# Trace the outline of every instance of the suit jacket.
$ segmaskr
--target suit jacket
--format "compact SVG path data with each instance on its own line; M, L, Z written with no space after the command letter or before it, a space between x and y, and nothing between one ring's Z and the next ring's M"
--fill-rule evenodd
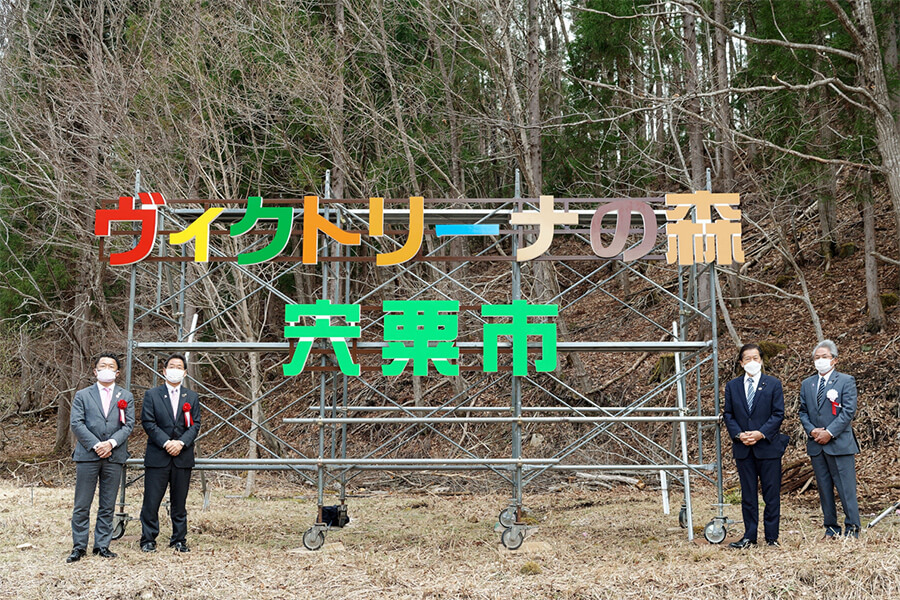
M104 417L102 402L97 383L76 392L72 403L70 415L70 427L77 440L73 453L73 460L77 462L97 461L101 459L93 449L96 444L112 439L117 443L109 458L110 462L124 464L130 455L127 448L127 439L135 426L135 413L133 395L118 385L114 385L109 413ZM125 423L121 423L119 410L116 405L122 399L126 400Z
M825 396L820 407L817 402L817 389L820 376L816 374L804 380L801 385L799 416L802 425L807 435L807 453L811 456L819 455L822 451L830 455L846 455L859 453L859 446L851 425L857 409L857 390L854 377L833 370L826 385ZM823 445L808 437L812 429L821 427L826 429L835 437L827 443ZM837 394L835 401L837 405L833 410L838 414L832 414L832 403L828 393Z
M743 375L728 382L725 388L725 402L723 418L730 437L733 441L733 454L736 459L745 459L751 455L763 459L779 458L784 454L789 438L779 431L784 418L784 402L782 384L777 378L761 374L758 387L755 392L752 411L748 412ZM745 446L738 438L742 431L760 431L765 437L752 446Z
M200 408L198 394L182 385L180 391L178 405L179 410L177 419L174 416L167 386L163 384L147 391L144 396L141 414L142 425L148 436L147 448L144 459L144 467L165 467L171 464L179 468L192 468L194 464L194 442L200 430ZM163 447L168 440L180 440L185 444L178 456L170 456ZM193 423L189 428L185 426L184 414L181 409L184 403L190 404Z

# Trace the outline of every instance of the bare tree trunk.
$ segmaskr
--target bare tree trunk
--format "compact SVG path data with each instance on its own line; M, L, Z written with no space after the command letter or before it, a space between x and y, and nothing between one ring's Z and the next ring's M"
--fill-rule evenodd
M773 240L768 232L754 223L757 229L776 249L782 256L797 276L801 287L802 293L799 297L802 301L808 310L817 340L824 340L824 334L819 316L813 304L806 277L799 265L791 253L791 248L782 229L776 228L773 232L777 238Z
M722 155L721 170L721 187L723 192L731 192L734 185L734 152L730 134L732 126L731 109L728 95L723 93L717 97L717 103L719 128L718 132ZM726 35L724 30L716 27L715 38L715 54L717 86L720 91L730 89L726 52ZM724 24L725 20L725 0L714 0L715 21Z
M521 152L517 153L528 190L537 198L540 194L533 191L541 186L535 185L535 176L530 151L530 141L531 137L526 124L526 117L522 106L520 94L516 81L516 63L513 54L514 37L510 35L510 25L513 21L511 13L512 3L507 3L505 9L500 4L499 0L494 0L494 7L502 24L500 31L500 45L502 49L502 60L498 61L501 74L505 88L504 100L508 103L508 110L511 114L511 120L516 130L516 135L511 135L510 141L514 146L518 143L521 147ZM488 128L488 136L492 135L494 128Z
M82 228L76 235L77 241L76 248L81 248L88 257L78 261L79 265L75 298L72 314L74 346L72 350L72 389L77 389L88 371L87 365L92 355L92 342L91 309L96 299L101 297L103 292L100 282L101 272L95 259L90 254L93 248L93 242L86 233L92 230L94 215L92 210L83 209L81 214ZM103 88L103 69L102 50L99 43L95 42L88 49L88 72L92 81L91 89L95 101L86 114L81 116L81 125L88 131L84 142L76 145L81 146L83 154L81 158L86 174L85 188L92 191L98 189L98 174L102 164L100 144L105 133L103 129L104 120L100 111L101 103L99 99ZM57 432L54 453L68 453L75 441L69 426L71 399L67 398L67 402L61 402L57 415ZM111 352L115 348L107 347L103 349ZM112 344L103 340L108 347ZM123 375L125 365L121 364Z
M824 333L816 310L812 302L811 296L805 275L793 259L789 259L798 277L801 287L804 302L810 315L813 326L818 340L824 339Z
M721 93L716 99L719 127L718 131L722 160L719 176L721 183L721 191L730 192L734 190L734 144L731 138L732 119L731 114L731 103L728 94ZM727 37L724 30L716 26L716 85L720 91L728 89L732 86L728 76ZM740 307L742 303L741 298L744 294L743 283L734 271L728 271L726 275L727 289L732 297L731 306ZM714 0L715 20L725 25L725 6L726 0ZM722 310L727 316L727 310L723 302ZM737 335L730 330L733 336Z
M698 88L698 72L696 26L694 16L689 12L685 12L683 16L683 25L685 49L685 94L687 98L686 105L688 111L687 124L689 151L689 157L691 168L691 176L693 191L705 189L705 177L701 123L699 119L700 109L700 102L697 96Z
M248 433L249 439L249 443L248 458L252 460L258 458L258 448L257 444L258 436L258 429L257 425L262 417L258 399L260 394L259 354L252 351L249 355L250 371L249 394L252 405L251 412L251 418L253 422ZM255 484L255 470L248 470L245 485L244 495L249 496L253 495L256 489Z
M727 288L731 297L730 304L734 307L741 307L744 290L742 281L738 276L736 267L736 269L728 271L726 275Z
M541 196L543 186L542 173L541 124L540 87L541 80L538 50L540 42L539 13L538 0L528 0L527 11L528 32L527 37L527 77L526 84L528 100L528 137L527 158L531 168L532 177L531 186L531 193L534 198Z
M687 120L687 125L691 178L693 191L705 189L705 170L701 124L699 117L701 106L697 96L698 88L698 71L696 26L694 16L686 11L683 15L683 26L685 49L685 93L687 98L686 105L688 111ZM710 292L710 286L709 277L700 272L698 276L698 309L705 314L711 315ZM699 336L704 339L711 335L711 324L707 321L700 321Z
M410 183L412 190L412 195L420 195L420 187L417 177L415 161L412 154L403 115L392 64L389 55L388 41L384 21L384 6L382 1L377 12L377 22L380 39L379 46L386 77L391 95L393 110L400 141L405 155Z
M559 297L560 289L556 272L553 264L549 261L533 261L534 275L535 273L532 300L538 302L548 302L552 299ZM583 361L577 351L568 354L565 360L569 363L570 368L563 371L565 373L571 373L574 381L574 387L586 396L591 391L589 378ZM560 314L556 319L560 341L570 341L570 336L565 316Z
M625 263L621 261L614 261L611 263L613 269L618 269L618 272L616 276L616 280L620 288L620 292L624 299L626 297L630 294L630 282L629 271L624 267Z
M430 0L426 12L426 21L429 35L443 83L443 91L447 117L450 133L450 179L453 196L460 198L465 196L461 164L461 150L462 146L457 113L454 107L453 94L454 88L452 74L445 62L442 37L436 34ZM455 41L459 38L455 35L451 38ZM452 27L455 27L455 19Z
M866 294L869 319L866 328L868 332L875 333L880 332L885 326L885 315L881 302L878 278L877 262L874 254L876 250L875 227L873 200L871 196L871 176L867 171L863 177L861 198L860 197L864 228L865 270Z
M317 296L316 294L311 294L309 290L310 286L308 281L313 275L302 269L292 269L291 272L294 282L294 292L292 296L295 302L302 304L309 303L314 303ZM302 252L301 236L291 236L295 239L292 244L292 255L296 256L300 256Z
M886 35L884 57L885 68L887 69L887 77L891 79L896 79L900 74L900 61L898 61L898 16L900 16L900 10L894 2L888 13L887 23L885 27L886 31ZM891 95L891 112L896 115L900 114L900 91L895 87ZM895 122L895 127L900 132L900 121Z
M891 101L885 76L871 0L858 0L850 3L857 29L851 32L861 49L863 60L862 66L867 85L874 101L874 106L876 133L876 143L882 158L883 171L888 184L894 213L897 234L895 238L900 251L900 132L891 110ZM833 0L829 0L829 4L839 16L845 16L840 6Z
M85 364L78 345L73 345L72 350L72 368L69 382L69 387L73 392L61 395L57 412L56 427L56 435L53 455L66 455L71 451L73 442L70 427L71 406L75 391L79 388L81 383L85 381L83 367L79 373L79 367Z
M188 377L192 382L190 387L196 391L202 396L202 372L197 361L197 356L191 352L186 355L187 363L186 368ZM192 334L193 325L195 314L198 318L198 323L201 312L194 303L186 298L185 307L185 312L183 322L183 328L181 332L181 339L187 341ZM207 482L205 471L200 471L201 485L201 490L206 499ZM203 456L201 448L203 442L195 442L195 454L198 458ZM196 337L195 332L192 336ZM210 424L207 422L207 428Z
M86 93L89 105L83 113L77 113L75 126L83 128L86 133L83 138L76 138L72 146L81 152L75 159L84 170L87 196L99 188L99 175L103 165L101 142L108 133L102 107L102 98L107 77L102 40L106 26L102 4L97 7L90 24L82 24L81 39L85 53L85 68L88 78ZM93 352L92 306L104 295L101 280L102 272L92 254L94 241L88 234L93 228L94 215L92 203L80 210L81 229L76 235L76 245L86 256L77 261L79 268L72 317L74 346L72 350L72 388L77 389L89 371L87 367ZM69 426L71 399L67 398L65 402L61 402L57 415L57 432L54 453L68 453L75 441ZM104 338L105 350L110 351L114 350L108 338ZM100 322L111 321L106 314L100 314ZM124 375L124 364L119 364Z
M818 200L818 213L821 232L821 249L826 261L825 271L829 270L836 246L834 235L834 230L836 222L837 168L833 165L821 165L819 169L822 182L819 187ZM830 147L834 136L833 132L828 121L827 110L824 103L820 103L817 111L818 115L818 123L820 139L826 147Z
M423 377L414 375L412 377L412 382L414 401L414 406L420 407L425 405L424 401L422 381Z
M25 330L20 330L19 335L19 342L15 359L21 364L20 381L20 400L16 409L19 413L31 410L35 405L35 399L37 396L34 389L36 380L35 374L39 372L38 369L37 357L30 347L30 337L26 334Z
M564 71L564 56L561 47L560 33L556 26L555 19L550 17L549 13L550 7L546 7L548 12L543 19L542 35L547 52L544 62L550 81L550 96L547 102L547 114L559 120L556 128L557 134L562 134L563 99L565 94L563 86L562 72Z
M95 260L88 259L83 261L82 268L77 271L77 290L72 311L72 335L74 342L72 349L71 378L68 385L72 391L71 395L66 394L61 397L57 414L57 427L54 454L68 454L74 442L74 437L70 429L70 416L71 404L75 391L93 376L91 372L92 341L90 321L90 313L91 299L95 275ZM124 364L120 365L124 372Z
M716 296L720 306L724 323L728 332L734 343L736 348L739 348L743 345L740 337L733 325L728 308L723 296L721 286L717 276L715 284L717 292Z
M656 121L656 126L654 134L654 157L658 159L665 152L667 136L665 126L667 119L666 109L662 106L654 112ZM665 87L660 76L654 83L654 93L658 96L662 96L664 88Z
M260 358L258 353L250 352L248 356L249 362L249 379L243 374L245 394L250 404L250 422L247 436L248 442L248 450L247 457L251 460L259 458L259 441L260 429L258 424L262 422L263 416L260 398L262 390L262 384L260 370ZM258 334L255 326L257 322L256 316L263 311L257 295L236 305L234 312L236 316L233 323L233 332L242 342L253 342L258 341ZM236 271L234 279L234 294L239 297L247 297L249 284L246 277L242 272ZM255 493L255 471L249 470L246 475L244 496L249 496ZM242 373L238 368L235 373ZM225 336L216 336L220 339Z
M461 256L462 252L454 254L454 249L460 250L463 238L453 238L451 242L446 244L439 244L436 238L430 236L425 239L428 254L434 256L446 256L450 255ZM444 278L434 286L443 298L451 299L459 297L457 285L452 279L460 280L460 273L456 273L450 278ZM441 261L432 264L437 270L430 270L430 277L441 278L448 272L459 266L458 262L447 262ZM460 396L465 392L467 384L463 371L450 379L455 395ZM417 392L416 381L414 377L414 393L418 394L417 399L422 393L420 381Z
M332 196L339 199L344 198L347 172L344 143L344 102L345 96L344 71L346 58L344 4L344 0L335 0L335 50L334 57L336 65L334 76L334 107L332 118L328 120L331 125L331 132L332 154L334 165L331 182Z

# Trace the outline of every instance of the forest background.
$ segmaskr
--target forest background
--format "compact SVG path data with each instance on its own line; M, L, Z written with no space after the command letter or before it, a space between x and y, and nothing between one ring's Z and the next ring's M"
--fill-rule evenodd
M652 2L617 0L358 0L249 2L31 0L0 4L0 450L9 464L69 454L68 410L74 392L90 382L92 357L102 348L124 349L128 272L100 262L92 223L99 204L131 193L137 168L146 188L174 199L296 198L323 193L324 172L330 169L332 197L508 198L513 195L514 170L520 169L526 197L649 197L706 188L709 168L713 192L740 192L747 261L719 271L727 327L720 327L723 369L730 374L732 354L741 341L772 341L768 368L794 387L812 370L809 354L816 339L835 338L842 351L841 369L857 376L864 403L857 427L879 461L878 473L898 464L900 313L900 71L898 67L899 3L889 0L717 0ZM247 402L281 375L273 365L252 357L247 362L230 358L202 374ZM249 341L267 326L278 335L278 316L263 293L219 327L221 336ZM310 301L319 293L313 278L298 274L281 282L292 294ZM190 304L196 312L225 301L223 291L198 287ZM561 285L554 266L543 263L528 294ZM574 371L584 394L600 393L591 364ZM899 481L895 474L873 477L885 496ZM20 433L40 427L46 434L39 445ZM412 394L421 402L423 383L414 377ZM589 337L609 335L598 322ZM618 281L627 296L632 280Z

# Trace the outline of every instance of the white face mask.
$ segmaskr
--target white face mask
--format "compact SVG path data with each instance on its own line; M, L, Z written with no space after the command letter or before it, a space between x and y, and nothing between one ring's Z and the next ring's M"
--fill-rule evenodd
M185 376L185 371L181 369L166 368L165 373L165 377L168 382L174 385L180 384L183 380Z
M818 358L820 359L815 359L814 364L817 371L821 376L828 372L832 369L832 359L824 358Z
M115 381L116 375L116 370L106 368L104 369L97 370L97 380L102 383L110 383Z
M761 371L762 365L759 361L751 360L743 365L744 370L749 376L754 377Z

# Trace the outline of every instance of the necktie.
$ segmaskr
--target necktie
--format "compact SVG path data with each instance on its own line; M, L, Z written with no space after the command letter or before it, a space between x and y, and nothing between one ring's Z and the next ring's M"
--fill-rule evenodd
M826 381L824 377L820 377L820 379L816 397L818 406L821 407L824 399L824 393L825 389Z
M748 412L752 411L753 405L754 395L755 397L754 381L752 378L748 378L747 395L746 393L747 399Z
M104 395L102 400L104 413L104 417L108 416L110 408L111 402L111 388L103 388Z
M177 388L170 393L171 398L173 413L173 417L177 423L178 415L178 402L179 392Z

